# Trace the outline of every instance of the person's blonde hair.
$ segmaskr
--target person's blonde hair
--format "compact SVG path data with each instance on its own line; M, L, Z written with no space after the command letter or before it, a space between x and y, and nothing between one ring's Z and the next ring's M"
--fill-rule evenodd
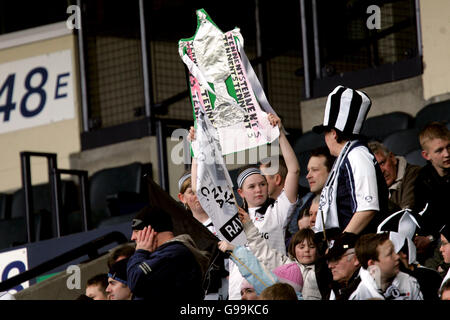
M425 144L434 139L450 140L450 131L446 126L444 123L436 121L432 122L431 122L425 126L423 130L419 133L419 141L422 149L425 150Z
M179 191L182 194L184 194L189 187L191 187L191 177L188 177L181 185L181 187ZM185 171L180 178L180 179L187 174L191 172L189 171Z

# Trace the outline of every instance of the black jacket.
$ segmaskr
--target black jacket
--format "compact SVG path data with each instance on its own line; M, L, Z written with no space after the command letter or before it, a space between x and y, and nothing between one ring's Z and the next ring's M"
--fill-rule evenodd
M437 172L429 161L420 171L416 179L414 192L415 196L415 212L422 211L427 202L428 204L428 209L419 219L419 223L421 227L421 233L425 235L432 234L436 239L439 235L439 231L443 224L447 223L450 218L449 211L450 201L449 197L450 193L450 174L443 177L439 176Z
M353 274L349 281L348 281L346 286L343 286L336 281L333 281L331 285L332 291L333 291L335 296L335 300L348 300L351 294L356 290L359 285L361 281L359 274L360 268L358 268Z
M439 289L443 279L439 273L435 270L415 264L413 264L414 271L406 268L402 268L401 271L405 272L417 279L419 283L422 294L424 300L439 300L439 294L438 296Z

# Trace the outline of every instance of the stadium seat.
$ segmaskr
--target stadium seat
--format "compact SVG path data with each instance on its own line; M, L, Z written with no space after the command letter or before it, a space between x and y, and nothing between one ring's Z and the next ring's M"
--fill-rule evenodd
M146 183L143 183L143 175L149 171L149 165L145 165L141 163L136 162L127 165L103 169L93 174L89 179L89 190L91 217L90 222L91 227L96 227L103 220L116 216L128 214L138 211L148 203L148 195L146 191Z
M410 152L420 148L418 136L418 131L415 127L411 129L408 129L400 131L395 132L386 137L383 141L383 144L396 155L404 156Z
M100 221L98 228L106 227L111 226L122 223L129 222L130 224L130 229L131 227L131 223L136 214L134 212L130 214L125 214L120 216L116 216Z
M450 122L450 99L445 101L439 102L427 105L418 112L415 117L415 126L419 131L423 129L428 122L435 121L445 121Z
M386 137L394 132L407 129L412 128L414 124L414 118L410 114L402 112L393 112L385 114L368 118L364 123L363 128L362 126L361 134L365 136L370 140L374 140L383 141Z
M302 152L311 150L322 146L326 146L326 145L323 134L317 134L312 131L307 131L309 132L306 132L301 136L297 139L293 147L294 152L298 155Z
M50 212L52 211L51 194L51 187L49 183L32 185L33 201L34 212L46 211ZM61 190L62 210L65 211L75 210L79 208L78 201L78 193L77 188L74 182L70 180L61 180ZM11 218L24 217L25 215L25 196L23 188L21 188L13 193L12 197L11 212Z
M40 221L35 230L37 236L37 240L43 240L51 238L53 236L52 223L52 218L51 187L49 183L32 185L33 201L33 207L36 221ZM61 223L63 227L68 223L66 216L70 213L76 210L79 210L79 199L77 187L73 181L69 180L61 180L61 205L62 219ZM11 207L11 219L24 218L26 213L25 200L25 196L23 187L12 194Z
M0 250L20 245L27 243L27 239L26 222L25 217L20 217L16 218L8 219L4 220L0 220ZM40 234L41 218L38 213L35 217L35 230L37 230L34 241L40 240L41 236Z
M11 210L10 206L11 202L11 195L9 194L4 193L0 193L0 220L5 220L10 218L10 214L11 214L10 210Z
M405 159L406 159L408 163L420 166L422 167L426 165L427 161L422 157L421 153L421 149L417 149L413 151L412 151L405 155Z

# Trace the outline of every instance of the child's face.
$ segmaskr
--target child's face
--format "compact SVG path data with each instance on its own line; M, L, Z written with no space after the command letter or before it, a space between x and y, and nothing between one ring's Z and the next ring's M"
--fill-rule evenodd
M386 240L385 242L377 247L378 255L378 260L373 263L378 266L380 270L381 277L388 279L395 277L399 271L400 262L399 255L395 251L393 243L390 240Z
M303 264L311 264L315 262L316 261L317 253L316 245L308 243L308 242L305 238L302 242L298 243L295 247L295 251L296 257L299 262Z
M191 187L188 187L182 195L180 199L185 204L187 204L190 210L196 212L202 210L203 210L197 196L194 192Z
M319 204L320 203L317 203L313 202L310 207L309 211L310 219L310 228L313 228L315 225L317 215Z
M438 172L440 174L446 170L450 169L450 140L445 140L439 138L433 139L425 143L425 147L422 153L423 157L431 162L434 167Z
M439 249L443 257L445 263L450 263L450 245L447 239L441 234L441 245Z
M268 197L268 187L266 179L262 175L258 174L253 174L247 178L246 178L241 189L237 189L241 197L246 199L248 204L249 208L262 206Z

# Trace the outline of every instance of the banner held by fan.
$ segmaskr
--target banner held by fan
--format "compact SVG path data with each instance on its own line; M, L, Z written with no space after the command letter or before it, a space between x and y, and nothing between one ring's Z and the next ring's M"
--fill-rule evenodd
M192 148L197 161L196 193L199 201L202 207L208 214L218 232L218 236L221 240L225 240L235 245L244 245L247 241L242 224L238 217L238 210L233 191L233 184L230 177L222 156L220 145L217 138L217 132L202 111L200 111L197 120L196 138L192 144Z

